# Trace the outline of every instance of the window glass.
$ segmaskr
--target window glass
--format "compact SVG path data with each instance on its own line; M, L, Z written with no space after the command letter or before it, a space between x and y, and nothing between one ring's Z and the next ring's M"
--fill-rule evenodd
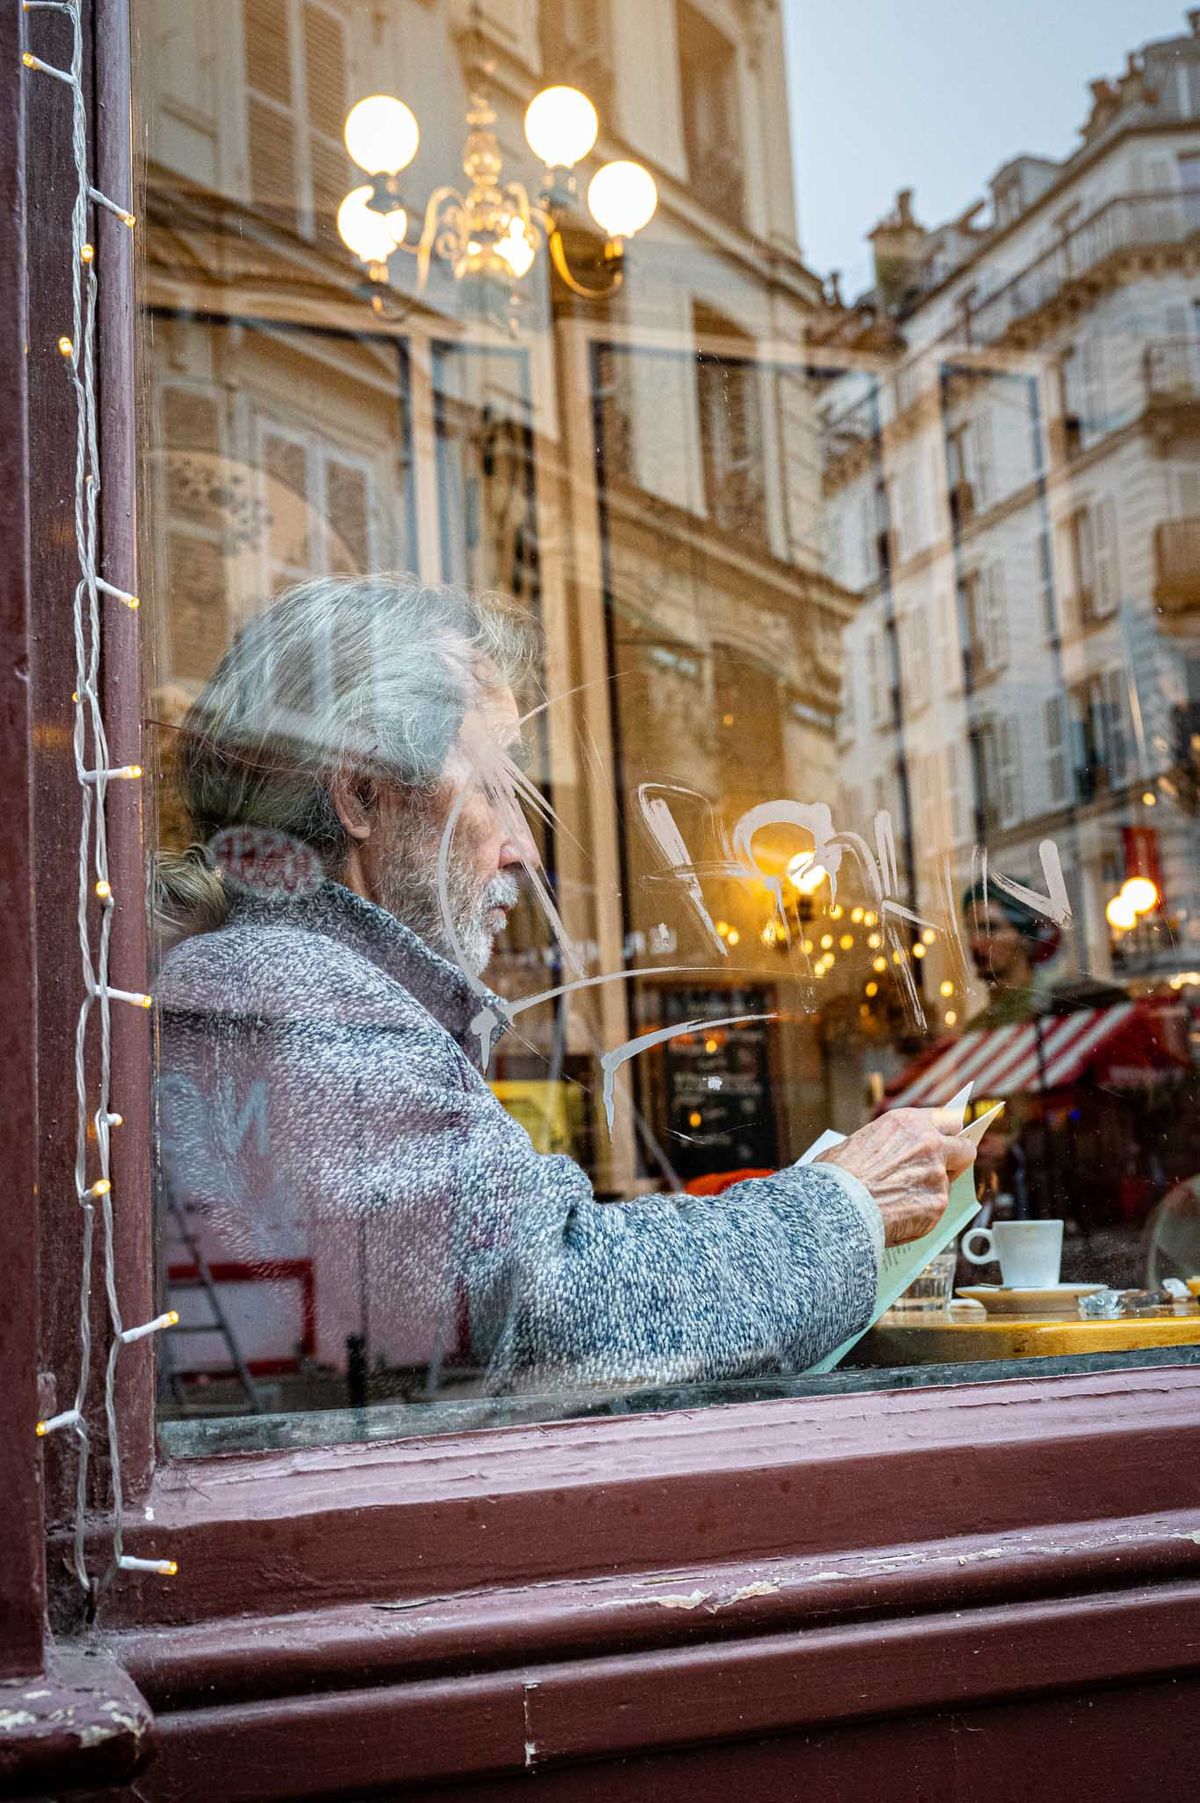
M871 266L852 291L797 234L795 158L835 187L840 167L796 103L802 31L787 8L396 0L135 0L140 168L141 555L152 773L157 1242L163 1301L181 1321L161 1342L163 1442L176 1451L449 1428L599 1410L1187 1358L1200 1343L1200 1169L1194 1008L1200 1005L1200 357L1191 251L1200 150L1200 36L1136 47L1124 75L1097 83L1074 151L977 168L980 204L941 223L909 191L854 224ZM928 1159L966 1165L955 1130L995 1109L947 1218L987 1233L946 1239ZM852 1137L815 1164L799 1162L828 1129Z

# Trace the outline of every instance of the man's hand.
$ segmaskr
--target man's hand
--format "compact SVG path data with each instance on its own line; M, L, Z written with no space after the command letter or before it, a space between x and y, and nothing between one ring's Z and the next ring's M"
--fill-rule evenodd
M950 1182L974 1163L976 1148L970 1140L940 1129L939 1110L909 1107L885 1114L816 1159L844 1169L866 1185L883 1216L885 1245L893 1245L920 1238L935 1227L947 1206Z

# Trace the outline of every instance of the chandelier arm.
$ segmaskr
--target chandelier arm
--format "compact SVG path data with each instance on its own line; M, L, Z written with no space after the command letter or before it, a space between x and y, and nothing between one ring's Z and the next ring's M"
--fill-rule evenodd
M420 240L416 250L418 261L418 282L421 289L425 288L436 240L442 227L442 210L448 201L453 203L452 211L457 211L461 216L465 209L466 203L462 194L452 185L445 185L432 191L427 201Z
M607 284L602 287L591 287L581 282L574 274L570 268L561 232L554 224L547 235L547 244L555 270L571 292L583 299L591 301L600 301L608 298L619 290L623 281L623 271L618 257L610 259L611 276Z

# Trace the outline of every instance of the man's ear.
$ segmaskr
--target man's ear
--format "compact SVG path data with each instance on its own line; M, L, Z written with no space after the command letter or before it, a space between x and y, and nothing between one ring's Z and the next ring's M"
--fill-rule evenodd
M378 800L378 790L373 779L350 766L342 766L335 774L330 789L331 799L340 823L350 839L363 844L370 838L376 823Z

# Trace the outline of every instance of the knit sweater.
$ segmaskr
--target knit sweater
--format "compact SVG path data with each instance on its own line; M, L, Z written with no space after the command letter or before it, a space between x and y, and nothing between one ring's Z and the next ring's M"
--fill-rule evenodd
M542 1155L490 1091L472 1055L480 996L457 970L393 917L331 881L305 896L277 902L240 895L222 929L183 940L166 958L160 983L162 1047L159 1099L162 1179L199 1224L208 1256L249 1262L267 1276L282 1257L313 1259L323 1348L339 1349L369 1303L372 1344L391 1360L437 1365L448 1350L469 1350L495 1392L709 1380L806 1369L869 1320L882 1244L881 1215L860 1182L825 1164L740 1183L716 1198L660 1196L600 1205L582 1168L566 1156Z

